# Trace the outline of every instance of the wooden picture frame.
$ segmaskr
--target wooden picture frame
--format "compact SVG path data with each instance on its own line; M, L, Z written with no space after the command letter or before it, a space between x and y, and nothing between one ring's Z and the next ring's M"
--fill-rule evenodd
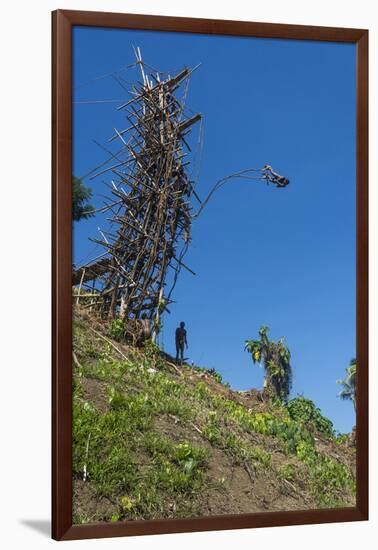
M52 537L57 540L63 540L163 533L171 533L336 522L368 520L368 34L368 30L233 21L59 10L52 13L52 275L52 350ZM301 511L272 512L238 515L152 521L140 521L78 525L72 525L72 455L71 451L72 409L72 290L71 281L72 257L71 199L72 133L71 129L72 109L71 80L71 31L75 25L83 26L170 31L207 34L353 43L356 47L357 117L356 168L357 258L357 311L356 318L358 377L357 408L357 499L355 508L324 509Z

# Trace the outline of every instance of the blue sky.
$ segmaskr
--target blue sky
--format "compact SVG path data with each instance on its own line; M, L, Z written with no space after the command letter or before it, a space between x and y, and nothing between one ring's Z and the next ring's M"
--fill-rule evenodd
M202 63L192 76L187 106L204 116L204 138L202 161L195 155L194 170L199 172L197 191L203 198L219 178L240 170L270 164L292 182L281 191L258 182L236 180L226 184L211 200L193 227L191 247L185 261L198 274L194 277L183 270L176 288L171 314L165 317L163 336L165 350L173 353L175 328L182 319L187 324L190 359L207 368L214 367L236 390L262 386L263 373L243 350L245 339L255 338L261 325L269 325L273 339L284 336L291 351L294 380L292 395L303 394L315 402L340 431L349 431L354 424L353 405L337 399L337 383L355 352L355 45L316 42L227 37L78 27L74 31L73 51L74 73L74 174L80 178L109 156L93 140L105 144L114 127L122 129L127 126L124 115L115 109L119 103L79 103L94 100L124 100L129 96L109 73L118 72L127 83L135 79L135 70L120 70L134 62L132 44L141 48L144 61L162 71L172 71ZM74 261L79 265L103 251L88 241L89 236L98 236L97 226L106 227L106 220L101 217L81 222L74 226ZM102 206L101 194L106 194L105 177L92 180L88 176L84 181L93 188L95 206Z

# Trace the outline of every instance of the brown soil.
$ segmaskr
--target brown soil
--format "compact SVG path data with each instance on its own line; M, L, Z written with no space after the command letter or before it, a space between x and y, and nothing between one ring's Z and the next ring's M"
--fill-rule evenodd
M89 481L85 482L81 480L73 480L73 515L77 517L90 518L91 522L101 521L118 512L118 506L114 504L108 499L104 497L99 497Z
M106 383L100 381L95 379L89 378L83 378L81 383L81 387L83 391L83 397L86 401L90 402L95 406L98 411L102 413L106 413L109 409L109 400L106 391Z

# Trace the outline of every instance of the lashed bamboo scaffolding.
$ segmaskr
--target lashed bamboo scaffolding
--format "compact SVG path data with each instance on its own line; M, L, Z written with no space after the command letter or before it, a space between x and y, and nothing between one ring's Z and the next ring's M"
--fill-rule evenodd
M118 140L123 148L113 158L112 166L100 169L93 177L111 173L111 202L101 211L109 211L111 215L109 219L117 229L113 232L100 231L101 238L92 240L106 248L106 254L99 260L74 271L74 285L80 272L80 286L93 279L97 279L98 298L95 304L104 316L113 316L118 313L128 318L139 318L144 311L150 319L168 306L165 289L168 270L172 269L177 273L183 267L182 258L190 238L191 222L191 198L194 186L187 173L185 136L190 132L192 126L201 119L201 115L186 116L185 107L186 88L192 71L186 68L171 77L164 78L158 73L147 74L139 48L135 51L143 82L134 84L132 92L133 97L118 108L126 114L128 128L120 131L115 129L110 141ZM178 97L178 89L185 84L183 99Z
M244 170L218 181L202 204L195 190L195 183L188 175L189 161L185 159L191 150L186 139L194 124L201 120L201 114L188 115L185 105L188 85L192 70L185 68L173 76L162 77L159 73L147 73L139 48L135 49L136 63L140 69L142 81L136 82L131 91L133 97L118 108L126 114L128 127L123 130L114 129L110 142L118 140L121 146L120 150L111 154L112 164L105 168L103 164L93 178L106 174L111 176L110 183L111 197L99 211L111 213L109 220L116 229L108 232L100 231L101 239L91 239L105 248L105 252L95 260L73 271L73 284L81 287L76 296L79 302L81 289L89 288L88 281L97 281L91 288L92 295L91 308L96 308L105 318L119 315L123 318L139 319L144 312L149 319L158 319L171 302L171 296L181 269L192 271L183 261L190 242L192 221L199 215L215 191L232 178L246 178L272 183L279 187L285 187L289 182L266 165L261 169ZM193 197L200 203L195 213L192 203Z

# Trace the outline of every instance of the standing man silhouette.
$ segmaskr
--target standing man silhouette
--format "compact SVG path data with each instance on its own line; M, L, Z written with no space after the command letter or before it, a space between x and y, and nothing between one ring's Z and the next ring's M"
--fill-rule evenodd
M175 334L176 352L176 361L180 361L182 363L184 359L184 347L185 345L187 349L188 348L187 337L187 333L185 329L185 323L181 322L179 327L176 330Z

